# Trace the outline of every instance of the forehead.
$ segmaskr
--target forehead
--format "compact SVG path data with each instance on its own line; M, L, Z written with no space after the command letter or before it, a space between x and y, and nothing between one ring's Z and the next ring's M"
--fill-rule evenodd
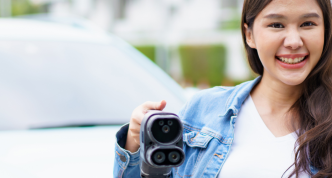
M322 11L318 4L316 0L272 0L260 13L257 17L262 17L268 14L279 14L291 17L297 17L307 13L316 13L322 17Z

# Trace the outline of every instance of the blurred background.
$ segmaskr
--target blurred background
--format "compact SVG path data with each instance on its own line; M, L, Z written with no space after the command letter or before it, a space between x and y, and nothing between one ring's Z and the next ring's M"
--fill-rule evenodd
M202 89L215 86L224 85L235 85L254 77L247 63L241 37L240 26L241 13L243 0L124 0L0 0L0 17L9 17L42 18L46 16L62 21L62 23L72 23L69 19L78 19L91 22L103 30L116 35L120 37L135 47L161 68L184 88L195 88Z
M87 178L95 177L102 178L112 178L114 159L121 159L115 156L115 135L122 125L130 121L132 110L146 101L167 101L165 111L177 114L192 95L202 89L223 85L235 85L254 77L247 63L241 37L240 20L243 0L0 0L0 144L0 178L70 178L74 177Z

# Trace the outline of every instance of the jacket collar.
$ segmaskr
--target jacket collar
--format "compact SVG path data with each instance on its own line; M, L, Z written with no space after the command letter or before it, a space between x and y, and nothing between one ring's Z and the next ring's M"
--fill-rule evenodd
M258 77L251 81L245 82L235 87L233 91L229 97L228 98L226 104L226 109L227 107L226 113L232 110L234 115L237 115L239 110L240 110L241 106L246 99L249 95L251 91L260 81L261 80L261 76Z

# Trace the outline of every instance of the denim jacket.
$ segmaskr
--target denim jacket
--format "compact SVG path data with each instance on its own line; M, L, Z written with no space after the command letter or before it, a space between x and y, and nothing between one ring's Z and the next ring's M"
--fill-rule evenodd
M186 157L184 162L180 167L172 168L172 176L178 178L194 177L215 178L217 177L227 158L234 138L234 128L236 124L236 119L242 104L248 96L253 87L260 81L260 76L254 80L246 82L234 87L216 87L201 91L192 98L182 109L178 115L181 119L183 123L183 139L184 143L183 148ZM127 124L120 129L116 135L117 139L115 150L114 178L140 178L139 157L139 150L133 154L124 149L129 124ZM313 174L318 173L314 168L310 167Z

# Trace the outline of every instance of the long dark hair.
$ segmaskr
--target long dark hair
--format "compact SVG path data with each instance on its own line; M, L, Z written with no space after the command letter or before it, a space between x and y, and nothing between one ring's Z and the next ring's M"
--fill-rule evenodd
M325 30L324 35L324 48L320 60L305 80L304 82L302 94L298 100L294 104L290 110L296 111L299 115L299 128L296 132L298 136L295 147L294 146L295 151L294 170L289 177L296 175L297 178L302 170L311 175L310 165L320 171L311 177L316 178L321 178L332 177L332 33L332 9L330 0L316 0L322 10L323 14ZM245 29L244 24L246 23L249 29L252 29L255 18L272 0L245 0L243 7L241 24L242 36L250 66L254 72L260 75L263 75L263 66L260 60L256 49L250 48L246 42Z

